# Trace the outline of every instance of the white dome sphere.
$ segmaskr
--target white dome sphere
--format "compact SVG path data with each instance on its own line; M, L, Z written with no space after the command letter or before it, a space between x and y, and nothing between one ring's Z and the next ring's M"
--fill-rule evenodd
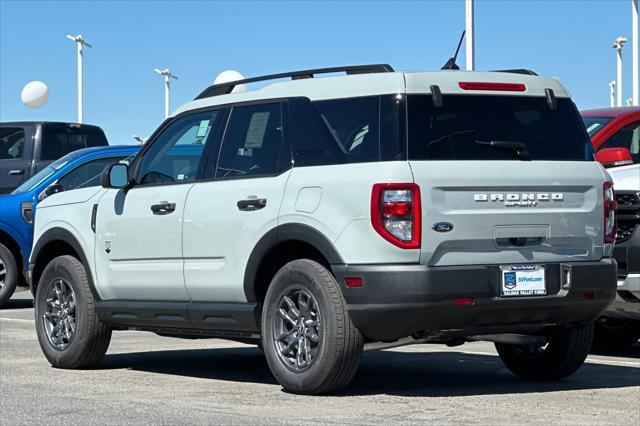
M31 81L25 85L21 93L21 99L22 103L28 107L33 108L38 108L42 106L47 102L48 98L48 88L46 84L40 81Z
M243 80L246 78L242 74L237 71L233 70L227 70L222 72L216 77L214 81L213 85L227 83L235 81ZM242 84L235 86L231 93L239 93L247 91L246 85Z

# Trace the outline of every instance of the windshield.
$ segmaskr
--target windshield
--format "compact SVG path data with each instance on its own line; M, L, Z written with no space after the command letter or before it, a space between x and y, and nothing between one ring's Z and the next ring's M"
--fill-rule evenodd
M525 96L444 95L442 107L435 108L430 95L408 95L409 160L526 160L575 161L594 160L591 144L575 105L569 99L558 98L556 110L550 109L545 98Z
M47 179L66 164L69 160L63 158L53 163L52 163L34 175L14 190L11 194L21 194L30 191L36 187L42 182Z
M599 132L609 123L616 117L583 117L582 118L585 126L587 130L589 137L592 138Z

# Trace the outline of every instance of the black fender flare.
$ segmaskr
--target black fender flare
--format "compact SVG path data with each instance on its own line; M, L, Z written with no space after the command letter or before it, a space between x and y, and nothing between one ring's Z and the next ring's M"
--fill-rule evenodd
M307 225L295 223L288 223L276 227L267 232L257 243L249 256L244 276L244 290L248 303L257 303L254 285L257 273L261 263L265 256L272 248L281 243L288 241L298 241L306 243L318 250L331 265L344 263L332 242L319 231L312 227Z
M85 269L90 289L95 301L100 299L95 287L91 270L88 261L81 244L71 232L63 228L58 227L47 230L37 241L33 249L30 257L31 261L36 262L41 252L50 242L61 241L71 246L78 256L80 261ZM33 275L31 278L31 290L35 297L35 288L37 285L36 278L39 280L40 276L36 277L35 273L36 268L41 266L31 262L30 269ZM46 265L42 265L41 271L44 271Z

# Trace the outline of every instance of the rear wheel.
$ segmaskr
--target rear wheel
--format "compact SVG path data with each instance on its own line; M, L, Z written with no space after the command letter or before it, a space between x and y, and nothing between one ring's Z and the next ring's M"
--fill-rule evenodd
M616 350L625 349L631 346L640 339L640 320L627 320L605 317L601 317L597 322L596 320L593 347L597 349L612 349Z
M0 307L2 307L7 300L14 294L18 280L18 273L16 261L12 253L7 247L0 243Z
M53 259L46 267L37 287L35 301L35 320L38 339L44 355L54 367L74 369L91 368L101 361L110 343L111 329L101 322L95 311L95 302L89 286L87 275L82 263L72 256L65 255Z
M271 372L286 391L304 394L317 394L326 393L346 385L351 381L357 371L363 347L363 338L350 320L343 297L337 283L328 270L318 263L310 260L296 260L287 264L275 275L267 292L263 309L261 331L263 347Z
M547 342L544 346L536 345L520 345L496 343L495 346L499 355L505 366L515 374L521 377L534 380L559 380L572 374L582 366L590 350L593 338L593 323L587 325L571 328L563 328L558 330L548 338Z

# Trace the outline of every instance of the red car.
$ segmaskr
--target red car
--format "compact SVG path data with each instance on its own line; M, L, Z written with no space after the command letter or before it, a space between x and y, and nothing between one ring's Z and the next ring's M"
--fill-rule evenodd
M580 112L596 152L596 159L604 165L613 166L640 162L640 107L620 107L616 108L607 108L588 110Z

